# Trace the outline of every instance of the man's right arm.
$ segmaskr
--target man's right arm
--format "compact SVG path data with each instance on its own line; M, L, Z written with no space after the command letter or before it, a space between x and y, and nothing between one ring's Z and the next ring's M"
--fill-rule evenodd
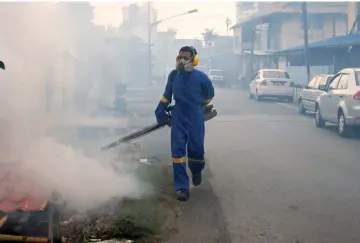
M172 99L172 84L173 78L175 74L174 70L169 74L168 78L164 93L159 102L158 105L155 110L155 115L158 123L162 124L163 123L168 123L169 121L168 117L166 114L166 110L169 104L171 103Z
M167 104L167 105L171 103L172 99L172 83L174 75L176 70L173 70L168 76L167 85L166 83L165 90L161 99L159 100L163 103Z

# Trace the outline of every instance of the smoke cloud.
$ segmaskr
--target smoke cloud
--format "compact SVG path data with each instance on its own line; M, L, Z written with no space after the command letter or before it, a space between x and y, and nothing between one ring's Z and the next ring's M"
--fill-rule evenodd
M110 165L109 158L96 159L87 157L70 146L59 143L52 137L48 135L62 119L70 119L76 116L86 115L87 107L85 101L81 106L75 107L82 102L76 101L74 97L79 97L91 86L88 77L94 76L94 70L76 70L80 62L88 62L95 57L104 37L97 33L98 28L91 25L92 8L86 3L33 3L0 3L0 24L1 28L0 47L0 59L5 62L6 70L0 70L0 171L2 164L15 161L13 170L28 176L33 175L31 179L51 190L56 189L68 203L70 207L80 210L90 209L113 197L139 197L138 182L127 172L127 167L117 164L124 173L115 172ZM51 89L51 99L47 96ZM84 77L84 73L89 75Z

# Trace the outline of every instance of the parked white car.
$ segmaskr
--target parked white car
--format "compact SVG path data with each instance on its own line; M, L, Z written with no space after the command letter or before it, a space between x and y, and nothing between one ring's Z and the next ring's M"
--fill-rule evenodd
M224 72L222 70L216 69L210 69L208 73L208 76L210 80L211 80L213 85L216 86L225 87L226 85L226 81L224 76Z
M321 75L314 76L312 80L308 83L303 90L301 90L298 100L298 110L299 114L304 114L308 111L315 112L315 107L317 99L321 94L325 92L325 91L319 89L318 86L322 85L326 86L329 82L334 76L335 75L329 74L319 74Z
M250 99L255 97L258 101L264 98L277 98L281 100L286 100L293 103L294 91L294 84L290 77L288 73L282 70L274 69L260 69L253 78L250 84L250 88L249 95Z
M199 70L205 73L207 72L207 70L205 66L197 66L195 67L198 71Z
M324 86L319 85L319 89L325 91L317 99L315 110L315 123L317 127L324 127L326 122L332 123L337 125L337 129L340 136L345 137L351 133L352 128L360 126L360 68L350 68L348 69L344 69L335 75L328 85Z

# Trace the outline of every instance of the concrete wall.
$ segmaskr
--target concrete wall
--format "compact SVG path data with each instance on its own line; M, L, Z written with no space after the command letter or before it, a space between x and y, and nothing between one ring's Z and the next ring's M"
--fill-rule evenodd
M120 37L126 37L135 36L140 38L144 41L147 41L148 37L148 28L149 24L148 9L148 4L146 3L138 6L136 9L134 5L126 6L122 8L123 14L126 13L124 20L118 31ZM151 7L151 21L152 23L157 21L157 10ZM152 27L152 42L156 41L157 26Z
M234 30L233 37L233 50L234 54L239 55L240 55L242 50L241 49L241 28L238 28Z
M272 41L270 49L283 49L292 47L300 45L303 45L303 31L301 25L301 20L299 17L295 17L291 20L285 21L279 25L280 37L276 39L276 35L272 37ZM312 28L310 22L308 31L309 35L309 43L341 35L345 35L347 32L347 22L345 17L338 17L334 18L329 16L324 18L323 26L319 25L313 27Z
M166 31L164 32L158 32L157 36L157 40L155 44L153 53L155 58L156 58L156 63L154 63L153 73L157 76L166 76L168 73L168 69L173 68L174 68L176 55L180 47L175 46L175 42L176 32L172 31Z
M304 85L308 83L306 71L306 67L302 66L288 66L284 68L289 74L292 80L297 84L299 84ZM310 69L310 77L312 77L319 74L325 74L329 73L329 67L327 66L311 66Z
M358 13L357 8L357 2L348 2L348 27L349 31L351 29L353 24L356 19L357 11Z

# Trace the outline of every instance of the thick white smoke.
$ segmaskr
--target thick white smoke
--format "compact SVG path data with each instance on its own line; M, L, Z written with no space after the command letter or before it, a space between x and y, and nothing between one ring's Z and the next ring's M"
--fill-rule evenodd
M138 197L137 182L130 174L120 174L115 172L102 161L88 158L71 147L58 143L52 138L45 135L54 128L54 124L64 117L74 116L73 102L63 94L73 91L79 81L78 73L73 64L64 57L64 53L71 54L69 50L78 50L79 45L79 33L73 33L67 19L67 8L55 3L34 3L0 3L0 59L5 62L6 71L0 69L0 171L3 163L11 161L20 161L21 166L13 167L27 175L34 173L33 180L49 189L56 189L73 208L80 210L90 209L113 197ZM52 75L53 100L51 113L46 109L46 83L50 79L45 75L50 71ZM72 22L71 26L83 22L80 13L78 22ZM83 38L85 46L86 38Z

